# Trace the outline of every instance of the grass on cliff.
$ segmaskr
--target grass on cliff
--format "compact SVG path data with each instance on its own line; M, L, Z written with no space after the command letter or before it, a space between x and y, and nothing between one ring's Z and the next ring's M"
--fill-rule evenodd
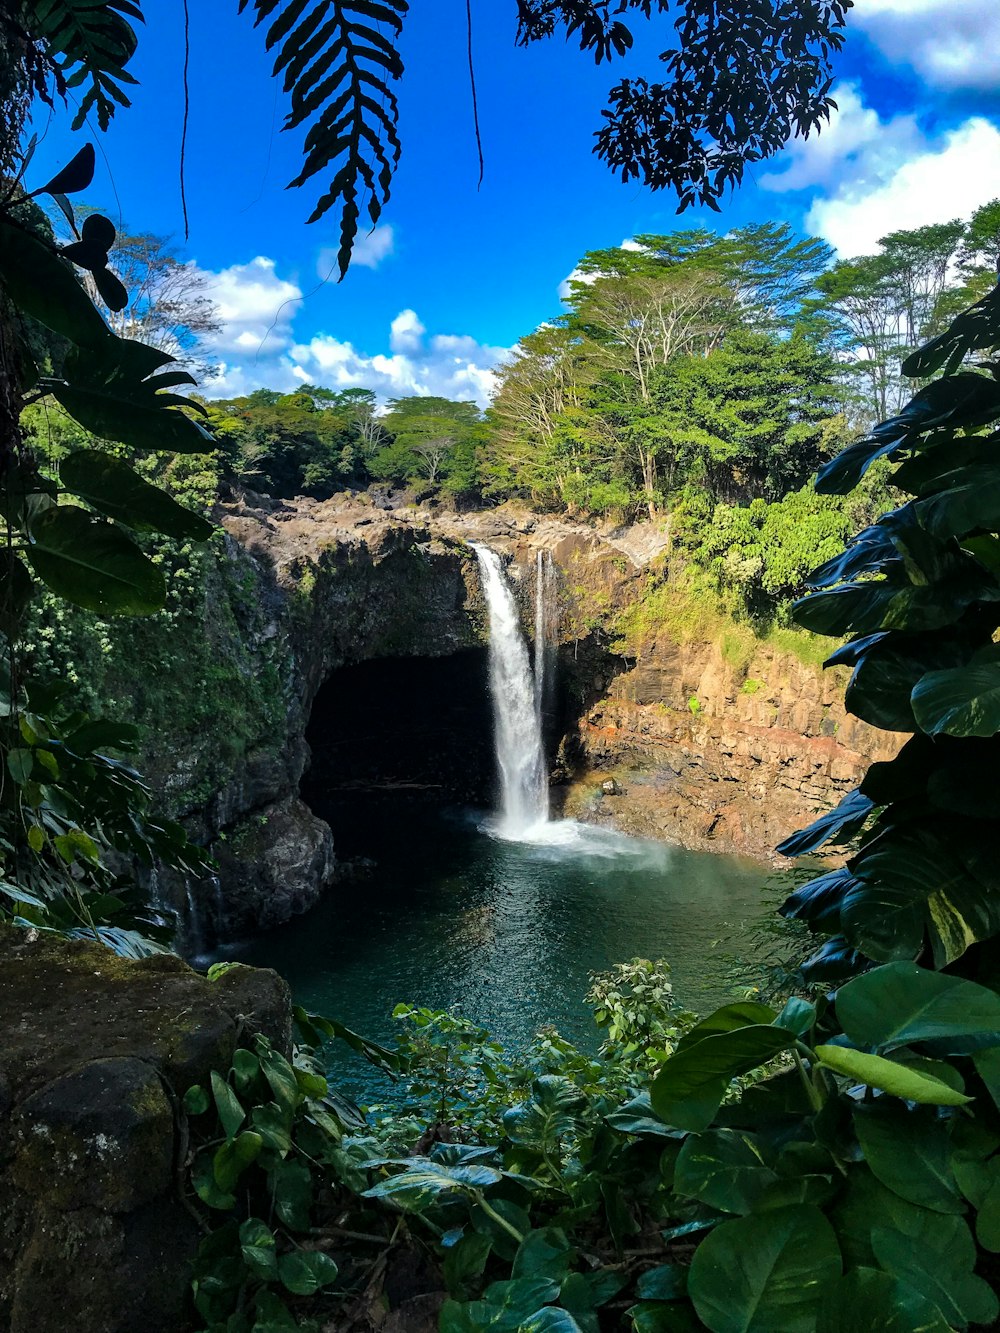
M621 610L615 619L616 651L627 657L638 657L644 646L654 640L667 638L680 645L703 642L717 644L724 659L737 674L745 672L762 649L793 657L808 667L818 670L837 645L835 640L789 626L756 627L748 621L737 621L725 608L714 589L690 581L662 582L647 589L642 596Z

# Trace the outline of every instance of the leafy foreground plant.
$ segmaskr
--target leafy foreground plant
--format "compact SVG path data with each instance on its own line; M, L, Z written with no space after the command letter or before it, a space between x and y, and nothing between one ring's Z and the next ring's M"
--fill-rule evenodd
M699 1023L670 1003L677 1030L654 1062L645 1048L607 1042L596 1059L546 1032L523 1059L511 1061L482 1031L444 1014L405 1009L405 1033L393 1052L297 1010L300 1046L289 1062L258 1036L208 1088L190 1088L183 1102L192 1126L192 1206L228 1218L203 1242L194 1285L196 1307L212 1333L260 1333L281 1328L365 1329L404 1270L412 1292L437 1294L440 1333L583 1333L709 1329L716 1333L853 1333L960 1329L994 1322L1000 1310L993 1288L976 1272L985 1252L1000 1253L1000 996L973 982L896 962L853 980L832 1003L792 998L781 1012L750 1002L727 1005ZM363 1116L332 1092L318 1065L319 1045L328 1037L342 1038L406 1084L398 1113ZM474 1062L484 1055L476 1099ZM642 998L622 1007L641 1017Z
M128 877L118 872L129 862L203 875L209 862L178 825L153 817L149 791L128 765L104 752L135 749L136 729L89 717L68 703L65 683L33 680L24 675L21 647L26 612L41 588L101 616L151 614L163 607L167 592L161 570L126 530L203 542L214 532L211 523L147 481L119 454L127 450L203 453L213 438L186 410L204 410L174 390L195 381L164 352L113 334L73 269L88 271L106 305L119 311L129 297L106 263L116 229L101 215L88 215L76 242L58 249L38 223L37 209L17 179L0 189L0 642L0 921L94 937L131 955L153 947L141 904L130 906ZM57 472L33 454L25 440L18 417L26 396L52 398L85 431L120 448L78 447L62 459ZM51 195L76 233L75 216L68 195L87 188L94 173L94 148L88 144L58 175L33 193Z

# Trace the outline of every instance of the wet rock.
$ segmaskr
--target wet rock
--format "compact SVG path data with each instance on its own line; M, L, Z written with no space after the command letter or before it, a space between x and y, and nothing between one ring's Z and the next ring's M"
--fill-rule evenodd
M9 1333L127 1333L175 1333L184 1326L190 1266L200 1235L176 1194L175 1169L179 1151L173 1106L192 1083L207 1081L211 1069L228 1067L235 1047L260 1030L282 1050L290 1045L290 998L284 982L273 973L238 966L211 983L171 955L136 961L119 959L101 947L0 928L0 1212L0 1329Z

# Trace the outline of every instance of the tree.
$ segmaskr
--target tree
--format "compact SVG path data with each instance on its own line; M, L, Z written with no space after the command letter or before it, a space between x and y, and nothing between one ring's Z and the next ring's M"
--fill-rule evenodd
M863 353L854 371L867 382L868 404L866 426L900 408L908 392L898 372L901 361L921 340L934 336L955 312L954 303L966 304L971 294L966 284L954 281L954 267L965 230L963 222L953 222L891 233L880 240L880 253L839 262L817 279L818 298L808 303L811 312L831 317L834 335L845 353Z
M109 324L120 337L134 339L168 352L200 379L212 374L214 363L206 357L205 340L221 328L218 308L210 296L207 278L192 264L182 260L168 238L148 233L119 232L109 253L109 263L128 292L128 303L122 310L109 312ZM84 219L93 211L81 209L80 214ZM90 292L95 298L99 295L93 285Z
M254 490L287 499L304 494L325 500L339 487L361 480L364 475L359 420L369 402L365 391L343 393L305 385L295 393L283 394L259 389L243 399L218 400L211 406L212 420L223 424L227 455L237 479Z
M420 478L432 484L442 481L446 490L457 492L475 489L477 482L476 450L482 438L482 414L475 403L453 401L435 396L416 396L390 400L380 423L381 428L392 441L373 455L369 465L372 475L383 479L403 482Z

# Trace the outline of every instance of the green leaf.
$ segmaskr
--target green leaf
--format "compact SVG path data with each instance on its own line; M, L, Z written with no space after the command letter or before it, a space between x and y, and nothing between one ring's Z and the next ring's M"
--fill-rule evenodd
M34 765L33 753L30 749L16 748L8 751L6 763L8 770L16 783L22 786L30 780Z
M216 1210L231 1211L236 1207L236 1200L230 1188L221 1188L217 1182L214 1168L216 1153L209 1150L198 1154L192 1168L192 1183L197 1195L205 1205Z
M250 1218L242 1223L239 1232L242 1257L247 1266L255 1276L265 1281L276 1280L278 1273L278 1266L276 1240L270 1228L260 1219Z
M233 1140L246 1118L246 1113L233 1090L214 1069L211 1073L211 1086L219 1117L227 1140Z
M48 510L34 521L31 532L32 542L25 555L35 572L55 594L87 609L105 615L147 615L161 609L165 603L166 591L162 573L119 528L76 507L63 505Z
M774 1026L753 1025L707 1037L690 1047L676 1052L665 1062L651 1085L650 1096L653 1109L665 1122L678 1128L699 1132L709 1127L732 1079L762 1065L795 1043L794 1034Z
M65 487L104 515L137 530L157 532L179 540L205 541L212 535L213 527L206 519L179 504L162 489L147 482L122 459L98 450L84 449L70 454L60 463L60 477Z
M637 1286L637 1296L643 1300L657 1300L670 1302L682 1299L686 1296L688 1287L688 1269L678 1264L664 1264L651 1269L641 1274Z
M274 1291L263 1289L255 1297L255 1318L252 1333L281 1333L285 1330L297 1330L301 1326L286 1305Z
M48 380L43 383L71 416L93 435L140 449L185 453L205 453L216 447L212 435L183 409L202 410L195 401L162 389L173 386L182 372L155 373L173 360L170 356L146 345L109 336L99 347L81 351L67 359L63 380Z
M71 265L57 255L53 248L31 233L4 221L0 221L0 282L17 308L80 347L94 347L112 339L112 334L78 280Z
M260 1054L260 1066L279 1104L290 1110L297 1108L302 1099L295 1073L290 1063L276 1051L266 1050Z
M477 1191L498 1183L502 1178L501 1172L491 1167L473 1164L453 1167L439 1164L427 1158L417 1158L407 1169L383 1180L364 1192L363 1197L395 1199L405 1206L418 1209L424 1203L447 1193Z
M877 1179L903 1199L939 1214L962 1213L965 1208L951 1164L952 1146L947 1122L940 1119L929 1109L909 1111L899 1104L860 1106L854 1112L855 1130L866 1160Z
M492 1249L491 1236L474 1232L462 1236L448 1251L443 1262L443 1271L449 1292L456 1296L464 1296L469 1288L477 1288Z
M848 1274L827 1290L816 1324L816 1333L950 1333L950 1325L936 1306L901 1280L885 1272L871 1268L859 1268Z
M302 1296L310 1296L323 1287L329 1285L336 1280L338 1273L337 1265L329 1256L319 1251L307 1251L299 1250L281 1256L278 1261L278 1271L280 1280L285 1287L294 1294Z
M941 1080L889 1059L840 1046L823 1045L815 1048L815 1055L824 1066L855 1081L916 1103L936 1105L961 1105L973 1100Z
M797 1205L720 1223L696 1249L689 1272L689 1292L699 1318L715 1333L813 1333L818 1310L830 1285L840 1277L842 1265L840 1252L833 1229L818 1208L808 1205Z
M64 194L77 193L88 188L93 180L96 162L96 155L94 145L88 142L77 152L68 164L59 171L44 185L32 193Z
M975 1245L967 1224L960 1216L939 1217L922 1221L919 1230L902 1231L889 1227L873 1229L872 1244L879 1264L941 1310L949 1324L963 1329L968 1323L992 1324L1000 1312L1000 1304L989 1286L973 1272L976 1259Z
M33 595L34 587L30 574L16 554L4 546L0 551L0 630L9 638L14 637L23 615Z
M717 1210L735 1213L748 1213L754 1209L769 1189L778 1183L778 1176L766 1163L758 1145L751 1135L730 1129L718 1129L691 1136L683 1144L675 1166L674 1189L680 1195L695 1198ZM668 1299L639 1291L645 1298Z
M185 1094L182 1102L184 1111L190 1115L200 1115L208 1110L211 1102L208 1092L204 1087L196 1084L189 1088Z
M952 669L926 672L912 690L912 705L916 720L923 731L930 735L948 735L960 737L988 737L1000 732L1000 661L989 660Z
M650 1301L637 1303L627 1311L633 1333L699 1333L705 1327L696 1317L690 1306Z
M730 1032L753 1025L770 1025L776 1020L776 1011L769 1006L754 1001L744 1001L725 1005L703 1019L681 1037L676 1049L680 1051L694 1045L708 1037Z
M558 1146L559 1139L576 1128L579 1117L586 1109L586 1100L570 1080L557 1075L544 1075L533 1082L529 1099L505 1113L503 1119L504 1130L514 1143L547 1148Z
M858 790L850 792L833 810L824 814L812 824L783 841L776 849L779 854L790 857L797 857L815 851L833 838L838 844L849 841L863 826L874 808L873 801Z
M574 1317L567 1310L554 1306L548 1306L539 1310L521 1324L519 1333L583 1333L581 1327Z
M213 1159L213 1169L216 1183L222 1192L231 1192L243 1173L258 1157L263 1147L263 1141L260 1135L250 1130L239 1134L233 1141L224 1143L216 1152Z
M837 1016L851 1042L857 1045L891 1049L917 1042L932 1041L950 1043L949 1050L957 1054L968 1048L965 1039L1000 1030L1000 996L974 982L922 968L913 963L901 962L879 967L851 981L839 990L836 1003Z
M943 967L961 956L972 943L989 937L1000 928L1000 901L992 885L986 884L972 869L969 858L978 850L973 838L960 842L949 836L951 826L943 820L936 823L928 821L891 827L860 851L848 865L856 881L846 889L841 910L841 924L848 943L878 961L888 962L916 956L923 944L925 930L930 936L937 965ZM982 859L982 867L992 869L996 858Z
M244 1048L239 1048L233 1053L232 1066L236 1088L241 1091L247 1091L260 1071L260 1061L254 1053Z
M997 530L1000 511L1000 466L978 463L971 466L961 467L942 476L938 493L916 502L915 512L920 525L937 537L962 536L979 529Z
M611 1112L605 1117L609 1125L621 1133L652 1136L661 1138L676 1139L683 1137L684 1131L671 1128L658 1119L653 1111L648 1093L643 1092L624 1105L620 1110Z
M562 1283L569 1270L574 1253L563 1231L553 1226L531 1231L523 1238L514 1260L511 1274L513 1278L543 1278Z
M276 1152L283 1157L292 1149L292 1116L288 1111L272 1102L254 1107L251 1114L251 1122L255 1131L261 1134L266 1147Z
M279 1163L270 1173L275 1211L282 1222L294 1231L306 1232L310 1225L310 1216L313 1198L313 1182L309 1167L303 1161L287 1160Z

